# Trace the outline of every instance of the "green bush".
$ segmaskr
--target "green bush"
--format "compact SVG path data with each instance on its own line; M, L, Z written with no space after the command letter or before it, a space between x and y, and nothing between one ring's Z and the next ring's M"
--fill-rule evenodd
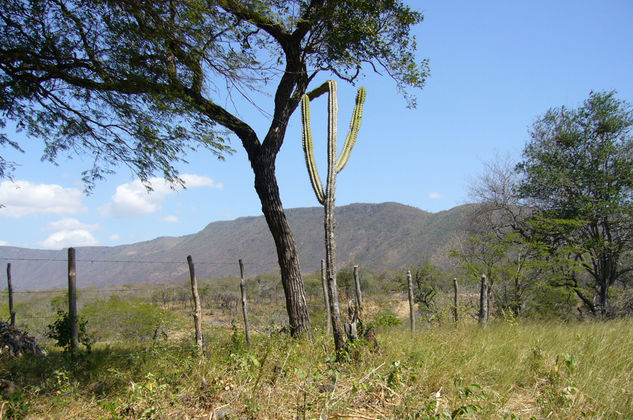
M99 300L88 303L84 307L82 313L90 322L91 332L98 340L142 340L154 339L164 332L165 325L173 321L176 317L174 313L136 298L122 298L115 295L106 300Z
M382 310L375 315L374 325L379 326L396 326L401 324L401 322L393 312L389 310Z
M48 325L48 330L47 337L55 340L57 345L64 348L65 351L71 351L72 331L71 315L65 311L59 310L57 313L57 319L52 324ZM91 350L92 340L86 332L86 327L87 321L80 317L77 321L79 343L84 345L89 353Z

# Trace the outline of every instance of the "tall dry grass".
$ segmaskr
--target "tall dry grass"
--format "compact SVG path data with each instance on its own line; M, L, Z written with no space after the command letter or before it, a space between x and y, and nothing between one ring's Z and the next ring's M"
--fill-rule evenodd
M609 419L632 418L633 327L630 319L591 323L493 322L485 329L473 324L447 325L428 327L412 335L403 326L379 327L377 333L380 350L374 353L365 345L352 346L348 362L336 363L329 340L317 333L313 341L293 339L282 333L256 334L252 346L246 346L241 331L216 328L207 330L208 356L201 356L189 341L101 346L72 362L64 355L54 350L45 360L25 359L3 362L0 366L0 377L13 381L19 388L20 398L3 397L3 412L23 413L29 418L310 418L416 418L425 419L466 417L477 419L502 418L599 418Z

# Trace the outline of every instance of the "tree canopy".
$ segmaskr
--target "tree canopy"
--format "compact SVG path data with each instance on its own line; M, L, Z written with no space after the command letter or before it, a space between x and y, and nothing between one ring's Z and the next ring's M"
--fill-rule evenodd
M238 137L248 156L254 175L254 185L275 243L292 333L311 330L296 247L281 201L275 173L275 159L283 143L289 120L305 93L313 98L325 92L322 87L306 92L319 73L327 73L352 83L366 71L384 72L415 106L415 99L406 95L406 87L422 88L429 70L425 60L416 61L416 43L410 29L423 18L400 0L7 0L0 2L0 108L2 128L10 119L30 135L44 139L44 158L54 161L59 153L81 153L94 155L94 164L83 173L88 187L122 163L130 167L143 181L158 171L168 180L178 180L175 165L192 148L206 148L220 158L230 152L227 131ZM236 94L251 100L257 92L272 93L273 102L269 128L261 139L250 125L224 105ZM18 142L3 132L0 144L20 148ZM5 175L12 163L0 158L0 175Z
M249 150L263 146L248 124L220 105L228 95L245 95L264 90L278 79L273 122L263 143L275 153L284 138L269 134L278 132L317 73L328 71L350 81L356 80L367 64L388 74L403 91L406 86L422 87L426 74L426 62L415 63L415 39L409 35L411 26L421 21L422 16L397 1L355 1L167 0L149 1L109 0L6 0L0 7L0 107L2 128L9 119L33 136L45 139L44 158L54 161L60 152L89 153L95 156L94 165L84 173L88 186L121 163L127 164L143 181L156 172L171 180L178 177L173 165L191 148L204 147L220 158L231 152L224 128L236 134ZM1 133L0 143L19 148L19 143ZM0 159L0 175L6 175L11 163Z
M558 246L572 246L584 269L592 276L599 301L600 311L604 313L608 305L608 288L632 267L622 265L623 254L633 249L633 139L631 132L633 125L633 112L629 104L616 98L615 92L592 92L583 105L575 109L569 109L565 107L551 109L534 123L531 132L531 139L525 147L523 161L516 167L522 178L517 187L518 195L534 208L538 209L538 214L532 220L533 234Z

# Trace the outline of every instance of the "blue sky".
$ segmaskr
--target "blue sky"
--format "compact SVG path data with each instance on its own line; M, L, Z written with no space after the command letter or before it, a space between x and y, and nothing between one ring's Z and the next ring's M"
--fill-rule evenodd
M633 4L630 0L482 1L411 1L411 5L424 13L425 21L414 30L419 44L419 58L430 58L431 75L424 90L418 92L418 108L410 111L390 80L371 74L361 82L368 89L362 128L348 164L337 180L337 204L395 201L435 213L468 202L468 183L483 171L483 163L503 156L519 159L531 124L550 107L579 105L593 91L617 89L618 97L633 103ZM220 162L206 151L188 156L189 164L178 166L190 188L184 191L172 191L160 179L153 182L155 193L148 194L126 167L98 184L90 196L83 195L79 172L90 165L90 156L61 157L56 166L40 161L42 142L15 134L27 152L22 155L2 148L1 155L18 163L13 182L0 180L0 241L0 245L57 249L69 246L126 244L163 236L177 236L197 232L211 222L261 214L259 201L253 187L253 173L237 139L232 140L237 153ZM306 170L301 147L299 112L294 115L283 147L277 159L277 175L285 208L317 206ZM326 103L324 97L311 105L318 165L325 173L325 125ZM343 141L353 106L355 88L339 84L339 144ZM266 117L240 104L240 116L263 134L267 126Z

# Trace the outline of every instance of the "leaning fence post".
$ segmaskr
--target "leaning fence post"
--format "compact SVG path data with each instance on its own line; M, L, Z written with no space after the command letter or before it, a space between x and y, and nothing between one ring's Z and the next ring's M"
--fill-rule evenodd
M251 341L250 334L250 330L247 311L246 300L245 282L244 275L244 270L243 263L241 259L239 259L240 275L241 280L240 281L240 289L241 293L242 309L245 327L246 339L247 343L250 345Z
M194 315L193 313L195 328L195 336L196 344L201 350L203 347L203 340L201 328L201 308L200 301L197 284L197 280L195 274L195 269L193 261L191 255L187 256L187 261L189 268L191 284L193 300L194 300Z
M331 321L330 306L329 302L327 285L325 260L321 258L321 276L324 298L326 313L326 337L331 333Z
M78 346L78 329L77 306L76 283L76 256L75 249L69 246L68 251L68 291L69 315L71 326L71 340L70 344L71 354Z
M458 321L458 283L457 278L454 278L453 281L454 299L453 304L453 308L454 322L457 323Z
M10 320L10 325L15 327L15 323L16 313L14 312L13 299L13 293L11 273L11 263L7 263L7 267L6 271L7 273L8 293Z
M408 293L409 297L410 317L410 323L411 331L415 333L415 318L414 305L413 284L411 272L410 270L407 271Z

